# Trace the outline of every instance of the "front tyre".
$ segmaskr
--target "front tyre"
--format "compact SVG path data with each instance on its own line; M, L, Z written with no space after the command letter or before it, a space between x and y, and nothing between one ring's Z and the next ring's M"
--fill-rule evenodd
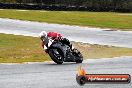
M63 58L62 51L59 49L49 49L49 55L54 62L58 64L62 64L63 62Z

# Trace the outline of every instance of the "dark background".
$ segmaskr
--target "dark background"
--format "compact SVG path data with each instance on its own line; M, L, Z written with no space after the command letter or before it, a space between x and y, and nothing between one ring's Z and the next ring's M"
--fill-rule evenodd
M27 9L42 10L40 9L49 10L57 10L74 11L99 11L116 12L132 12L132 0L0 0L0 8L3 9Z

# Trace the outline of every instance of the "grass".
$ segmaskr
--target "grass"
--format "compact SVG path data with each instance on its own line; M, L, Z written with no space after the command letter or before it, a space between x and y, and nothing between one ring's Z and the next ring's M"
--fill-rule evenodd
M132 49L130 48L126 48L116 47L104 45L100 45L94 44L95 45L88 44L76 43L72 44L79 50L80 50L80 51L83 55L85 58L90 59L106 58L118 57L123 56L132 56Z
M27 37L23 36L9 35L4 34L0 34L0 62L4 62L2 63L9 62L13 63L20 62L18 63L25 62L39 62L47 60L49 60L49 56L43 52L42 48L41 47L41 41L40 43L39 38Z
M39 38L31 37L21 36L17 35L5 34L0 34L0 63L14 63L31 62L41 62L49 60L51 60L49 56L44 52L41 46L41 42ZM85 58L93 58L91 59L98 58L113 57L118 56L122 56L126 55L127 56L131 56L132 54L132 49L126 48L111 47L107 46L95 45L85 44L73 42L73 44L75 47L75 48L79 49Z
M8 10L6 9L4 10L0 10L0 18L8 18L15 19L26 20L35 21L44 22L53 23L66 24L71 25L88 26L94 27L109 28L113 28L114 30L118 29L123 30L132 31L132 15L120 15L124 13L107 12L87 12L71 11L55 11L33 10L26 11L10 10L12 9Z

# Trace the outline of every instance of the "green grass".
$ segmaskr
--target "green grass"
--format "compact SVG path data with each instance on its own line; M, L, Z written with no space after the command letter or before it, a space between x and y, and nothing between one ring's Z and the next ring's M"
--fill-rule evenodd
M84 57L88 59L92 59L105 58L119 57L122 56L132 56L132 49L130 48L126 48L116 47L104 45L100 45L94 44L95 45L88 44L74 43L76 44L72 44L79 50L80 50Z
M44 52L41 46L41 42L39 38L31 37L21 36L8 34L0 34L0 63L14 63L31 62L41 62L49 60L51 60L49 56ZM97 45L84 44L73 42L74 47L80 50L84 57L84 58L88 58L92 59L97 58L105 58L119 56L132 56L132 49L126 48L113 47Z
M20 36L12 35L0 34L0 62L13 62L11 63L20 62L18 63L25 62L36 62L40 61L39 62L47 60L49 60L49 56L43 52L42 48L41 47L41 41L40 43L39 38L28 37Z
M119 15L124 13L105 12L87 12L71 11L45 11L41 10L42 11L44 12L40 12L40 10L32 10L26 11L22 11L10 10L12 9L8 10L7 9L5 10L0 10L0 18L8 18L15 19L26 20L35 21L44 22L53 23L66 24L71 25L88 26L95 27L108 28L112 28L116 30L117 29L123 30L127 30L132 31L132 15Z

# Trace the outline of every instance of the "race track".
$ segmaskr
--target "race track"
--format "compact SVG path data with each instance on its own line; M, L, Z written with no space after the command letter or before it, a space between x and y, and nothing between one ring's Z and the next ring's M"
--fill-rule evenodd
M13 64L15 65L7 64L1 64L0 67L0 88L131 88L132 86L131 82L130 84L85 84L85 85L81 87L81 86L77 84L76 79L77 68L79 67L79 64L71 63L65 63L61 65L58 65L52 62L50 63L43 62L45 63L21 64ZM132 57L119 57L121 58L105 59L92 60L84 61L84 62L82 65L82 66L86 71L87 73L92 74L90 73L99 74L99 73L106 74L111 74L109 73L116 74L128 74L132 75L132 66L131 61L132 63Z
M132 30L131 32L115 31L109 31L112 29L105 29L101 30L100 28L91 28L85 27L73 26L63 25L55 24L41 23L37 22L23 21L18 20L4 19L0 18L0 33L6 33L15 34L24 35L37 36L38 38L38 34L43 30L48 31L55 31L61 33L65 37L71 40L71 41L75 41L87 43L97 44L110 45L123 47L127 47L132 48Z
M87 84L83 86L79 86L76 82L75 77L76 77L77 69L80 64L85 69L87 73L91 74L92 73L97 74L101 73L102 74L111 74L109 73L116 74L128 74L132 75L132 57L127 57L127 56L122 57L101 59L90 59L85 61L81 64L70 63L65 63L61 65L58 65L53 62L32 63L24 64L0 64L0 88L132 88L132 84ZM72 41L76 41L90 43L102 44L109 45L132 48L132 32L112 31L107 31L110 29L106 29L100 30L97 28L90 28L74 26L63 25L53 24L42 23L25 21L24 21L5 19L0 18L0 33L15 34L19 35L38 36L38 33L43 30L50 31L56 31L61 33L66 37L67 37Z

